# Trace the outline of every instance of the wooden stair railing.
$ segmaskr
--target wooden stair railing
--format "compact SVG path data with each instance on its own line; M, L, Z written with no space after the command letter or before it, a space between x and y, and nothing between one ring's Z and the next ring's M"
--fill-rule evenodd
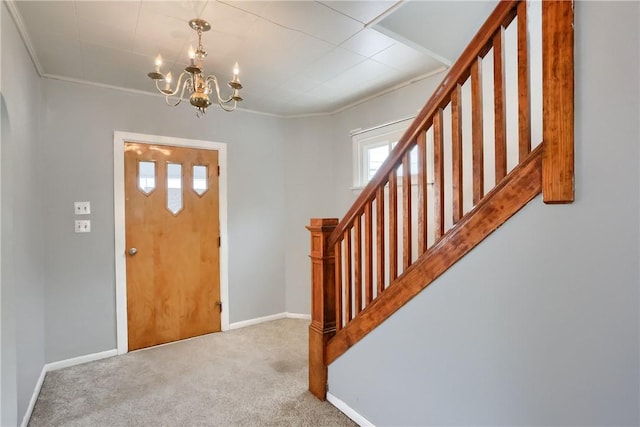
M515 0L503 0L497 6L446 76L375 175L342 219L311 219L311 233L312 283L312 320L309 332L309 389L317 398L326 399L327 366L432 282L542 191L545 203L570 203L573 198L573 2L542 1L542 88L534 88L529 85L530 60L527 21L527 2ZM507 171L507 152L505 66L505 29L513 24L517 35L517 115L518 119L517 164L511 171ZM493 141L485 141L482 64L490 52L493 59ZM533 90L542 90L542 143L531 151L531 94ZM466 213L463 174L463 125L469 126L470 142L472 183L471 193L472 207ZM493 149L494 183L485 179L484 154ZM463 87L470 83L470 105L464 105ZM463 107L470 111L470 123L463 123ZM445 188L445 170L450 167L450 188ZM412 162L412 152L417 153L417 162ZM433 182L428 182L428 170L433 176ZM451 163L445 166L447 152Z

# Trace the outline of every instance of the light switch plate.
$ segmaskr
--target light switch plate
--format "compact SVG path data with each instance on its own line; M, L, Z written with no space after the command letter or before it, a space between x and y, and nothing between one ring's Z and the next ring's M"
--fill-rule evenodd
M75 232L78 233L89 233L91 230L91 221L89 220L75 220Z
M84 201L82 202L74 202L74 211L76 215L86 215L91 213L90 206L90 202L88 201Z

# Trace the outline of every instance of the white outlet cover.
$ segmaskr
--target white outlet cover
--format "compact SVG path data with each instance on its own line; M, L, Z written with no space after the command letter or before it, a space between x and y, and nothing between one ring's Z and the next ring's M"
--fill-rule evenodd
M86 215L91 213L90 202L88 201L83 201L79 202L74 202L74 213L77 215Z
M91 221L89 220L75 220L75 225L74 230L75 228L75 233L89 233L91 230Z

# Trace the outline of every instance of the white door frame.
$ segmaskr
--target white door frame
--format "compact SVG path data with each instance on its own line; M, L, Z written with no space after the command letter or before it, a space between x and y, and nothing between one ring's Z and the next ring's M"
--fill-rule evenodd
M229 328L228 258L227 209L227 164L226 143L152 135L115 131L114 136L114 200L116 301L117 354L123 354L128 352L127 295L126 289L125 204L124 161L124 150L125 142L134 142L153 145L168 145L213 150L217 150L220 169L219 184L219 214L221 243L220 250L220 295L223 308L221 315L221 329L226 332Z

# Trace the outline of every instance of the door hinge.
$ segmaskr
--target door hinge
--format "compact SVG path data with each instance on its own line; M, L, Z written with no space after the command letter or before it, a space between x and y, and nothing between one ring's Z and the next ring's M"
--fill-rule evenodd
M221 247L221 237L218 237L218 247Z
M218 166L217 169L218 176L220 176L220 166Z
M216 301L215 306L216 304L219 308L220 312L224 311L223 310L222 306L222 302L220 301Z

